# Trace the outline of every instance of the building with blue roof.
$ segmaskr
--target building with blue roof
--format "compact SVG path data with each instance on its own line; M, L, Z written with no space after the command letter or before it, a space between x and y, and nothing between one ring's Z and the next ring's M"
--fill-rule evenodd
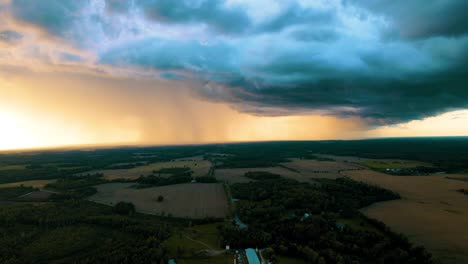
M168 262L168 264L176 264L176 261L174 259L170 259Z
M260 261L257 254L255 250L251 248L247 249L245 251L248 261L249 264L260 264Z

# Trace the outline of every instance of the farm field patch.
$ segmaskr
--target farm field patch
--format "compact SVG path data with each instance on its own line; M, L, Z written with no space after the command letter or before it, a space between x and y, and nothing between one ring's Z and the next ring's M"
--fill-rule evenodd
M326 178L333 179L344 176L340 173L343 171L350 170L361 170L365 168L360 165L350 163L330 161L323 161L300 159L292 159L288 162L282 163L277 167L255 168L243 168L221 169L215 169L215 176L218 180L230 183L242 183L254 181L244 176L246 172L261 171L268 172L280 175L284 177L294 179L303 182L312 182L318 178Z
M351 170L360 170L364 168L359 165L351 163L334 161L322 161L307 159L291 159L291 161L286 163L282 163L282 165L295 171L298 173L295 175L290 174L290 176L294 176L299 177L295 180L304 180L316 178L325 178L334 179L338 177L342 177L341 172Z
M338 162L351 163L363 166L374 169L401 168L413 168L422 166L423 167L433 167L433 165L427 162L416 161L412 160L394 159L373 159L360 157L350 156L338 156L334 155L314 154L315 155L322 158L327 158L332 159Z
M199 218L211 217L224 218L228 211L228 207L226 195L222 184L206 184L202 183L184 184L139 189L131 188L132 183L110 183L96 186L98 193L90 197L89 200L110 205L114 205L121 201L133 203L137 211L145 213L178 217ZM160 202L157 201L159 196L163 196L164 200Z
M121 179L136 179L143 175L147 176L148 175L153 173L153 171L157 171L161 169L174 168L182 168L186 167L190 168L193 172L193 177L200 177L208 175L211 166L211 162L206 160L191 160L189 161L181 161L159 162L133 168L129 169L122 169L102 170L92 171L86 173L100 173L104 174L104 178L108 180Z
M56 181L57 180L32 180L30 181L26 181L16 182L10 183L0 184L0 188L5 188L21 186L22 185L26 187L41 188L50 183L52 183Z
M344 174L356 180L379 186L399 193L403 199L374 204L361 210L368 216L382 221L396 231L405 234L414 243L425 246L436 258L444 263L468 263L468 229L462 227L468 226L468 202L465 196L455 190L468 188L468 182L444 178L450 175L434 175L422 177L418 176L393 176L370 170L361 171L348 171Z

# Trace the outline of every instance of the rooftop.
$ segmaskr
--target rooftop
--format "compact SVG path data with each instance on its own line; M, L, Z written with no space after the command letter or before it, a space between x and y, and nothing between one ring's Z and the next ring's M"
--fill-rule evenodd
M260 259L259 261L258 255L257 255L255 250L251 248L245 250L249 264L260 264Z

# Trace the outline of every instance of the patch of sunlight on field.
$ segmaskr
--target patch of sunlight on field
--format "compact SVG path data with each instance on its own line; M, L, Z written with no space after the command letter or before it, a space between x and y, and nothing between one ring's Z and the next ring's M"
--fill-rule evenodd
M41 188L50 183L52 183L56 181L55 179L53 180L36 180L26 181L16 182L10 183L0 184L0 188L5 188L21 186L22 185L26 187Z

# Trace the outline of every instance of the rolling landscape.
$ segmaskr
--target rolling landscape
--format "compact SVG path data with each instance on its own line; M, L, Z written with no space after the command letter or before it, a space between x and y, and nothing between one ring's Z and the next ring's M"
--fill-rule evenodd
M59 263L77 260L81 262L164 263L171 259L181 263L233 263L234 259L244 258L243 249L254 247L265 260L275 263L461 263L468 261L467 232L468 199L459 189L468 189L468 138L422 138L333 141L276 142L163 147L133 147L86 150L57 150L26 152L7 152L0 155L1 251L1 263ZM430 151L422 151L417 147L430 145ZM397 168L406 172L394 174ZM102 162L95 162L98 155Z

